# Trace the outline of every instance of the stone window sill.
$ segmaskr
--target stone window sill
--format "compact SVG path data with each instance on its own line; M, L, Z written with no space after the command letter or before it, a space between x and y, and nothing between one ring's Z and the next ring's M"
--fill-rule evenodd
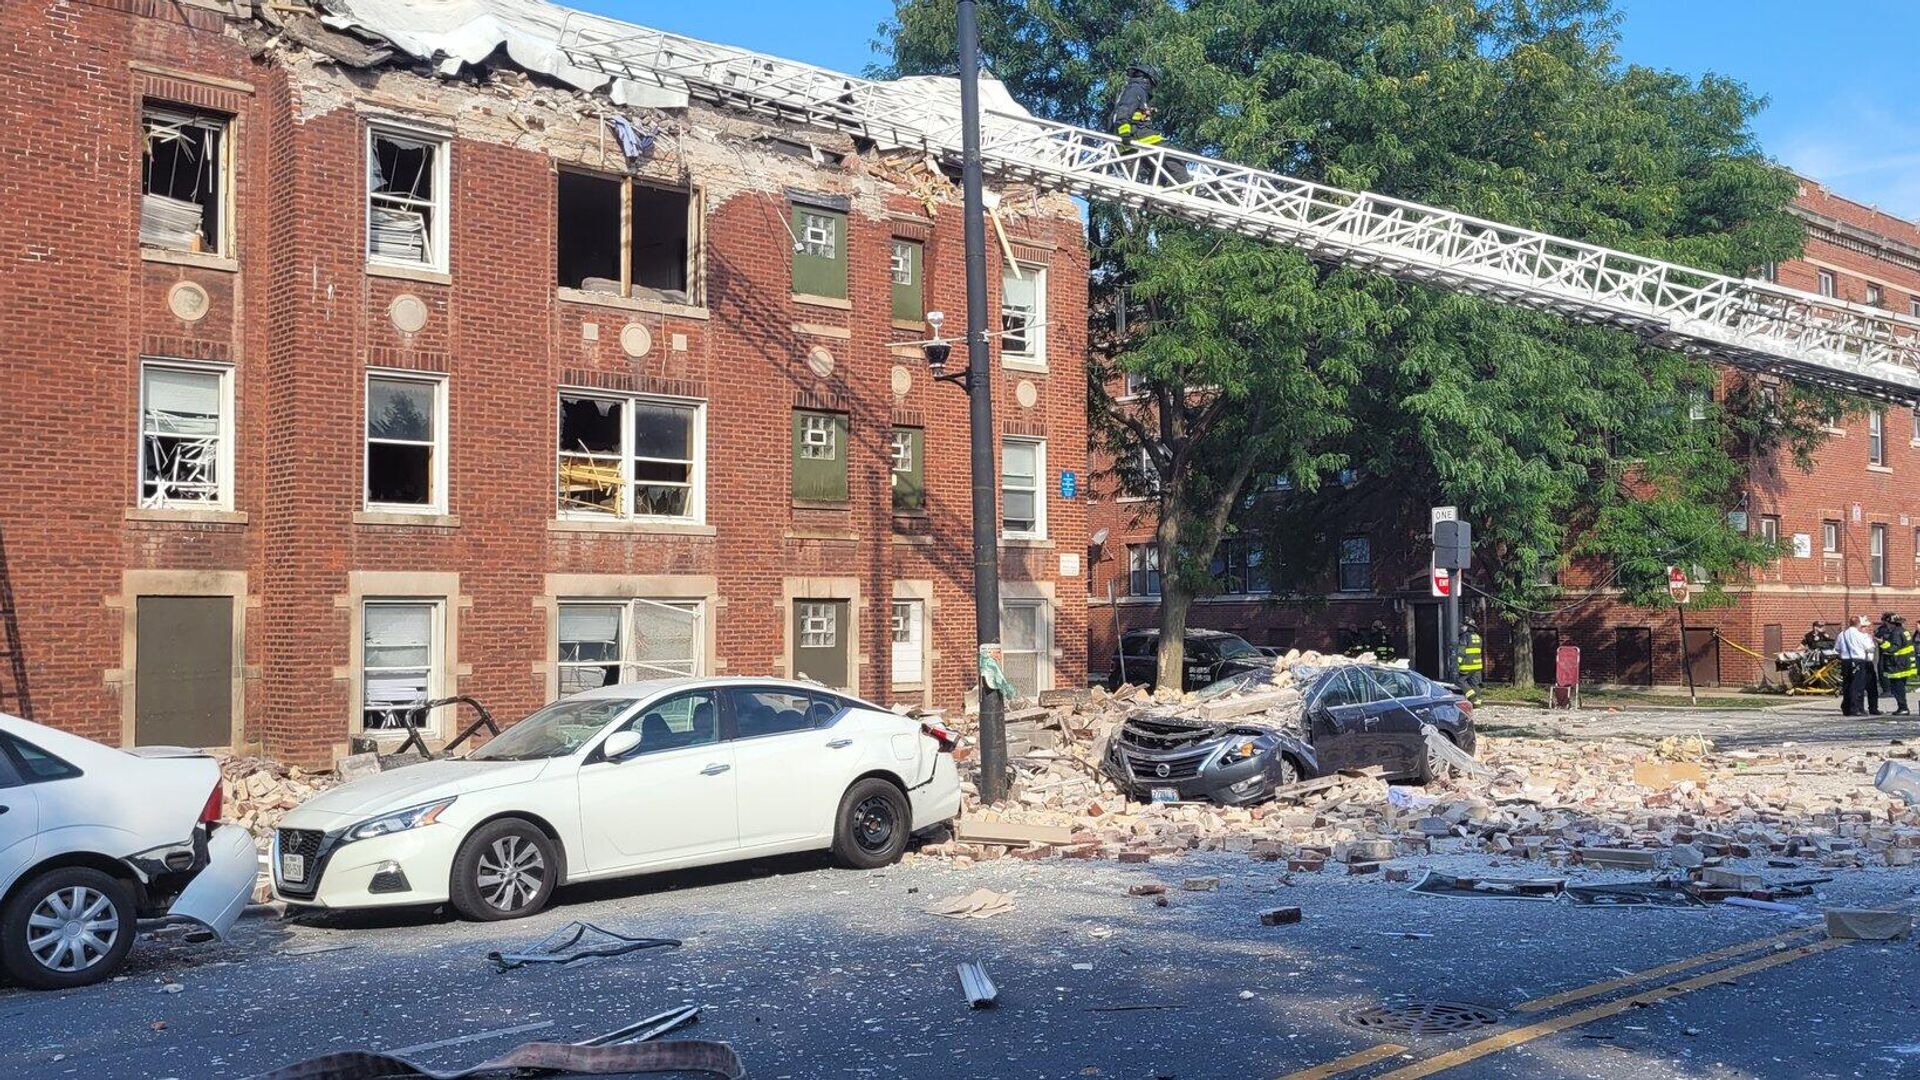
M563 518L549 521L547 525L548 532L604 533L636 535L717 536L717 526L692 522L606 520Z
M372 510L355 512L352 517L353 524L360 525L404 527L457 528L460 524L459 516L429 512Z
M237 261L234 257L205 252L182 251L162 248L142 247L140 251L141 259L146 262L160 263L233 273L240 269Z
M407 266L368 261L365 268L368 276L399 279L441 285L451 285L451 273L424 266Z
M792 509L843 512L851 512L850 502L845 500L815 500L794 498L791 502Z
M859 535L851 530L811 529L790 528L784 531L782 538L792 540L859 541Z
M622 297L617 295L556 286L556 296L560 301L586 305L657 314L702 321L710 320L710 312L706 306L679 303L645 296Z
M1893 467L1882 465L1869 464L1866 469L1871 472L1890 474L1894 472Z
M796 304L850 311L852 306L850 300L846 299L794 293L791 297L792 301Z
M1055 547L1055 542L1049 538L1031 537L1001 537L1001 546L1008 548L1018 548L1049 549Z
M127 508L124 512L124 519L133 522L158 523L247 525L249 520L248 512L219 509L181 508Z
M1048 364L1045 360L1033 360L1010 358L1002 354L1002 365L1006 370L1034 374L1047 375L1051 373Z

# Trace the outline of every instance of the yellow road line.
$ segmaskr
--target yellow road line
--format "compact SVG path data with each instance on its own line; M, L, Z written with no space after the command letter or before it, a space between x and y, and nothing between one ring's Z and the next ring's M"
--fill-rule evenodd
M1407 1047L1395 1044L1385 1043L1354 1053L1333 1061L1285 1075L1278 1080L1324 1080L1350 1070L1356 1069L1405 1052Z
M1513 1008L1514 1012L1527 1013L1549 1010L1636 984L1678 973L1693 968L1817 934L1823 931L1815 927L1800 929L1715 950L1606 981L1521 1003Z
M1644 1005L1653 1004L1709 986L1725 983L1761 970L1828 951L1849 943L1843 940L1825 939L1727 968L1710 972L1610 1002L1507 1031L1382 1075L1376 1080L1418 1080L1566 1029L1576 1027Z

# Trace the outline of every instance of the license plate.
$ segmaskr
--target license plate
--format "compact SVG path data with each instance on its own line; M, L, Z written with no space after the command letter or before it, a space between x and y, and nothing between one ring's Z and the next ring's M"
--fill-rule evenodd
M297 854L281 854L281 873L283 880L296 883L304 881L306 871L305 866L305 857Z
M1150 801L1154 803L1170 803L1179 801L1179 795L1177 789L1168 787L1156 787L1150 789Z

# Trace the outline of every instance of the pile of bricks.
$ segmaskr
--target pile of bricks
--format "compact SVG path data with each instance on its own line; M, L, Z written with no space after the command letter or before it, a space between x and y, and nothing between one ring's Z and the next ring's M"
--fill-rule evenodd
M923 847L920 854L963 864L1009 856L1027 859L1081 858L1150 863L1197 850L1235 852L1305 871L1335 865L1363 875L1393 860L1441 852L1479 852L1556 867L1579 865L1694 872L1738 859L1766 859L1773 865L1827 868L1912 865L1920 855L1920 811L1873 788L1872 775L1886 757L1920 757L1920 739L1874 748L1874 753L1806 751L1718 752L1701 739L1663 745L1619 739L1582 742L1480 736L1480 760L1494 771L1488 778L1456 776L1422 788L1392 786L1371 775L1340 775L1295 785L1271 802L1249 808L1130 802L1100 768L1108 741L1126 717L1148 709L1197 715L1206 706L1187 697L1127 687L1112 695L1097 689L1008 715L1013 797L998 807L982 807L968 784L968 805L951 838Z
M223 820L249 829L263 850L284 814L319 793L339 783L339 778L332 773L311 771L258 757L229 756L220 758L222 781Z

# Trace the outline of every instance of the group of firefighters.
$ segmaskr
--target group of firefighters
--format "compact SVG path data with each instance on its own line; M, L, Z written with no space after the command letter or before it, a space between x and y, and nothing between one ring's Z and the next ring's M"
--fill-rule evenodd
M1908 682L1920 674L1920 665L1916 661L1916 636L1907 631L1903 617L1893 612L1883 612L1879 624L1870 630L1870 617L1860 614L1836 637L1828 633L1824 622L1816 620L1801 641L1802 649L1811 656L1836 655L1841 666L1841 699L1843 716L1882 715L1880 700L1882 692L1891 697L1894 707L1892 715L1910 715L1907 693Z

